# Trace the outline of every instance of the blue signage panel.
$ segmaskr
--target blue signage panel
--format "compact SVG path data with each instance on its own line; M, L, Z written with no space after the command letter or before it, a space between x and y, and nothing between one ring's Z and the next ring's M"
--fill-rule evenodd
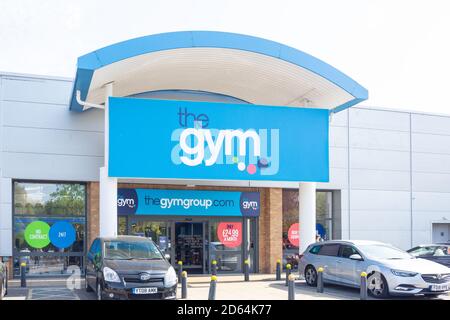
M328 139L328 110L317 109L236 104L121 98L111 97L109 115L110 123L109 176L128 178L155 178L223 180L309 181L327 182L329 178Z
M260 192L214 191L180 190L139 189L131 189L119 188L117 206L119 215L167 215L200 216L236 216L255 217L259 216L260 210Z

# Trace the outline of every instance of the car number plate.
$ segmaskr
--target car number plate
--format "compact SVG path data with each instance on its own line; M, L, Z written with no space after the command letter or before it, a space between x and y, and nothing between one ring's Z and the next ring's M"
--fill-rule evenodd
M431 285L431 291L445 291L450 290L450 283L446 283L448 284L437 284Z
M153 294L157 293L157 288L155 287L151 287L153 288L133 288L132 291L133 294Z

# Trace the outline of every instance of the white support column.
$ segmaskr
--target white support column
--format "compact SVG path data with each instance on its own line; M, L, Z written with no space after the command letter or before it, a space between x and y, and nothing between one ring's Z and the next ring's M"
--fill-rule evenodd
M108 176L109 143L109 103L108 98L113 95L113 83L109 83L105 85L105 97L104 120L104 166L100 168L99 194L100 200L99 214L100 226L100 236L105 237L112 237L117 235L117 178L112 178Z
M307 246L316 241L316 182L301 182L299 185L299 233L300 245L299 249L300 255L306 250Z

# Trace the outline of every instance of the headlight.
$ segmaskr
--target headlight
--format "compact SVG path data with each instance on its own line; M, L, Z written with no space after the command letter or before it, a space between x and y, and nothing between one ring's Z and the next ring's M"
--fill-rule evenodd
M110 268L106 267L104 267L103 270L104 280L108 282L121 282L121 281L118 275L115 271Z
M419 273L404 271L399 270L391 269L391 271L394 275L402 277L413 277L417 275Z
M171 266L166 273L164 279L164 283L165 287L171 287L177 284L177 276L175 271L173 267Z

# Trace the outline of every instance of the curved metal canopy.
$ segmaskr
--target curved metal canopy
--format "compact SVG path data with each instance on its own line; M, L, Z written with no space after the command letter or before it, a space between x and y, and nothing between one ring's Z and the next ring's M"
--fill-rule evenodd
M81 99L91 103L101 104L105 101L104 85L114 81L114 96L128 96L146 92L166 90L189 90L215 93L232 97L255 104L324 108L336 112L352 106L368 98L368 91L352 79L328 64L308 54L288 46L272 41L251 36L223 32L201 31L184 31L151 35L129 40L108 46L79 57L75 81L69 108L74 111L83 111L83 107L76 102L76 92L80 91Z

